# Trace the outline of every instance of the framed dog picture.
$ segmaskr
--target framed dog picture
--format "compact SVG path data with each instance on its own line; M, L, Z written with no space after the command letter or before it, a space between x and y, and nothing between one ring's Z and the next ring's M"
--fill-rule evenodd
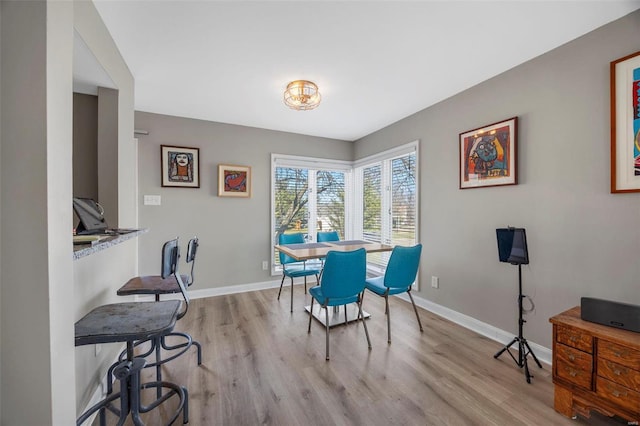
M161 145L161 161L162 187L177 187L200 188L199 167L199 149L195 148Z
M218 173L219 179L218 196L225 197L243 197L247 198L251 196L251 167L247 166L227 165L221 165L218 166Z

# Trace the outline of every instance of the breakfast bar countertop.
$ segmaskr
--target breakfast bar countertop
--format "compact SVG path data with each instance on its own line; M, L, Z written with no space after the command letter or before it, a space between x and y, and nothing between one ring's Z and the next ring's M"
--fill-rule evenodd
M149 228L144 228L142 229L137 229L129 231L126 233L116 233L112 235L100 235L101 239L92 243L74 245L73 256L74 261L106 249L148 232Z

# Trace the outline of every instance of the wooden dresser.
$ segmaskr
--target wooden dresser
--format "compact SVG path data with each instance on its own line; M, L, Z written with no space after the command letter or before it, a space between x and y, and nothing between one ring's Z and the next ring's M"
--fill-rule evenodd
M618 416L635 425L640 421L640 334L581 320L580 315L580 307L575 307L549 319L553 326L553 382L555 386L554 405L555 410L568 417L573 417L577 414L589 418L591 409L607 416Z

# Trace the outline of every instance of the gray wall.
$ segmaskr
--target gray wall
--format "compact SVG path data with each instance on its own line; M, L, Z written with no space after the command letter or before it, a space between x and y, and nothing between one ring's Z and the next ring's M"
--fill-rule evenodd
M551 348L551 328L547 318L579 304L581 295L640 304L640 263L637 258L640 251L640 194L610 194L609 62L640 49L640 11L634 13L364 138L355 143L355 157L359 158L416 139L420 139L420 239L424 246L421 267L422 282L428 284L430 275L440 277L439 290L423 284L420 295L429 300L507 331L517 332L517 267L497 262L495 228L509 225L526 227L532 263L523 267L523 291L534 299L536 311L526 317L525 336L532 341ZM519 116L518 149L519 185L463 190L458 190L458 134L466 131L512 117Z
M270 153L276 153L345 160L352 160L353 144L348 142L211 122L140 112L135 113L135 128L148 131L149 135L139 137L139 226L150 228L150 232L140 238L140 274L159 273L161 244L176 235L181 238L183 249L190 237L196 235L201 239L196 270L197 277L193 290L269 281L273 279L268 271L262 271L262 261L269 260L273 244L270 238ZM160 148L162 144L200 148L200 188L161 187L160 160ZM217 197L218 164L251 166L252 176L252 195L250 199ZM161 195L162 206L146 206L142 204L143 195Z
M73 196L98 199L98 154L97 150L98 128L98 96L75 93L73 95Z
M91 2L79 0L73 2L73 26L118 89L98 88L98 198L106 210L106 218L110 226L136 227L135 186L131 184L136 180L136 146L133 139L134 127L133 101L134 97L134 79L94 6ZM122 302L124 298L116 296L116 291L130 278L137 275L137 240L133 239L104 251L73 262L73 301L72 310L67 298L66 309L72 313L75 322L93 308L107 303ZM92 345L75 348L75 407L78 411L84 408L101 381L119 349L118 345L102 345L102 350L98 355ZM71 208L71 199L65 201Z

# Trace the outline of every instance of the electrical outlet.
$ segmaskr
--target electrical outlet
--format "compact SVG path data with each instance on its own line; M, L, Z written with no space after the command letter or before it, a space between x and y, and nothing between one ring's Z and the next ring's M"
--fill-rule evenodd
M432 276L431 279L431 287L437 289L439 288L439 278L435 276Z
M95 356L98 356L101 351L101 344L96 344L95 347Z
M262 264L262 270L268 270L268 261L263 261Z

